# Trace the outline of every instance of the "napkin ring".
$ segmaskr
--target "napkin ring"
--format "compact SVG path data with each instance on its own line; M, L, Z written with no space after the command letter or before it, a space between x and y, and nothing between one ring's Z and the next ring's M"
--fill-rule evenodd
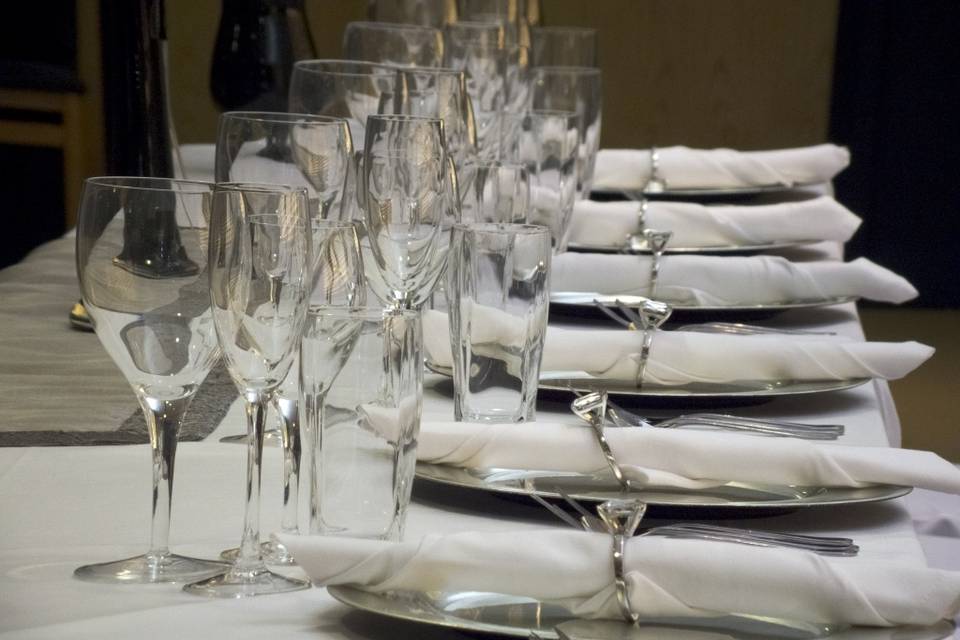
M640 198L637 211L637 227L635 232L627 234L626 239L626 243L621 252L628 253L642 252L647 250L647 241L644 234L646 230L646 216L648 208L648 202L646 198Z
M666 246L672 237L672 231L660 231L649 229L644 229L643 234L644 240L647 250L651 252L651 262L648 291L648 297L654 298L661 265L661 262Z
M633 500L613 500L607 501L598 506L598 514L612 536L612 560L617 602L622 616L629 624L636 624L639 619L639 615L631 609L624 566L626 542L637 530L646 510L646 504L639 500Z
M660 176L659 153L656 147L651 147L650 152L650 173L647 181L643 188L643 192L649 194L661 193L667 190L667 182Z
M592 430L596 441L609 467L622 490L626 492L631 490L630 480L626 477L606 439L604 432L604 427L606 420L608 395L606 391L596 391L577 397L571 404L571 409L573 413L588 423Z
M672 312L672 307L666 303L646 299L636 310L626 307L634 317L632 322L643 332L641 350L639 356L638 368L635 382L635 386L639 390L642 386L653 340L655 333L670 316Z

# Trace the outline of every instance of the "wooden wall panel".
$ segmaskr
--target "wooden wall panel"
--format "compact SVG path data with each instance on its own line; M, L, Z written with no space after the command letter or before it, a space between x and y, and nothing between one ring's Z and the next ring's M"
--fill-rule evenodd
M549 24L580 24L600 29L601 62L605 80L603 145L632 147L675 144L764 148L818 143L826 139L837 0L542 0L544 20ZM219 13L219 3L214 0L167 0L173 108L181 142L212 141L217 114L208 91L210 59ZM308 17L320 57L338 57L343 24L364 17L365 0L307 0Z

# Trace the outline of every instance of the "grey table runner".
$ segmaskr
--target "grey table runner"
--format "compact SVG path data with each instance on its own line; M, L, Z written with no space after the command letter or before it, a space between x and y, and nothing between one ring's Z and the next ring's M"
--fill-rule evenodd
M0 271L0 318L5 328L0 338L0 406L4 419L0 432L0 446L47 446L145 443L149 441L145 422L131 388L104 350L94 334L71 329L66 315L79 296L74 264L74 239L69 237L56 240L41 246L20 263ZM201 440L215 429L238 394L222 365L217 365L201 386L188 412L180 440Z

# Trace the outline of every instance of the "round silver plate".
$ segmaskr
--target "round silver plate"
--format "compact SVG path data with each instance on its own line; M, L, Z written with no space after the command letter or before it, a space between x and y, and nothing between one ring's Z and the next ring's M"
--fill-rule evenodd
M634 189L595 188L590 192L602 195L620 195L632 200L687 197L702 198L712 197L719 198L748 196L791 191L818 186L819 182L787 185L782 184L713 188L670 188L659 191L650 191Z
M733 616L691 619L667 619L645 620L636 626L613 620L577 620L566 607L510 595L480 592L392 592L380 594L344 586L332 586L327 588L330 595L342 603L360 610L397 619L467 632L526 638L558 639L557 626L570 640L638 640L661 637L682 638L689 640L755 640L759 638L788 638L795 640L829 637L835 640L887 640L902 633L913 640L939 640L949 637L955 628L952 622L942 621L930 627L905 627L893 629L850 628ZM444 637L441 632L424 637Z
M654 398L682 399L737 398L745 400L755 398L761 399L788 396L803 395L851 389L869 382L870 378L816 381L785 380L729 383L730 384L692 383L687 385L663 386L648 384L638 389L629 381L592 378L583 371L571 376L568 372L541 372L538 388L553 391L586 392L604 390L612 394ZM453 376L452 367L426 362L427 369L435 373L449 377Z
M788 249L814 244L820 241L814 240L806 240L802 241L778 242L749 245L734 245L699 247L674 247L669 245L664 249L664 254L741 254ZM568 242L568 249L581 252L607 253L650 254L649 250L634 251L628 247L615 247L607 245L595 245L572 242Z
M715 509L738 509L791 510L799 508L846 505L884 501L904 496L912 491L911 487L888 485L873 485L861 488L780 486L745 483L730 483L713 488L692 490L668 488L654 488L631 492L629 497L637 497L652 506ZM549 498L561 498L563 494L584 502L601 502L613 499L622 499L624 495L612 475L606 472L593 475L578 473L507 469L471 469L417 462L416 478L460 488L473 489L494 493L523 496L536 495Z
M774 312L795 309L823 307L858 301L857 296L838 296L826 298L749 304L721 305L701 305L667 301L674 310L697 312ZM615 309L617 300L629 306L639 306L646 298L630 295L612 295L593 292L552 292L550 296L551 304L593 309L595 301Z

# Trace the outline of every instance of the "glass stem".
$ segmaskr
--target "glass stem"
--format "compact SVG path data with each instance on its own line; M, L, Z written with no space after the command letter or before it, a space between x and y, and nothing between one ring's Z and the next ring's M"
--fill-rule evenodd
M300 471L302 458L302 443L297 401L278 396L274 402L280 418L284 460L284 482L283 507L281 529L284 533L291 533L295 534L299 532L298 521L299 501Z
M262 455L269 394L261 392L247 392L245 396L248 433L247 484L243 534L238 556L234 568L241 571L255 571L263 565L260 542L259 528Z
M152 452L153 480L151 533L150 548L146 556L154 561L158 561L169 555L168 545L177 436L192 395L172 400L163 400L138 394L142 409L146 417Z
M321 449L323 433L324 410L326 390L323 390L315 395L312 399L308 397L307 402L313 401L315 405L308 409L308 419L307 430L309 435L308 446L311 453L309 466L310 478L309 515L309 530L311 534L321 533L320 524L320 504L322 488L319 484L321 480ZM310 415L315 416L311 425Z

